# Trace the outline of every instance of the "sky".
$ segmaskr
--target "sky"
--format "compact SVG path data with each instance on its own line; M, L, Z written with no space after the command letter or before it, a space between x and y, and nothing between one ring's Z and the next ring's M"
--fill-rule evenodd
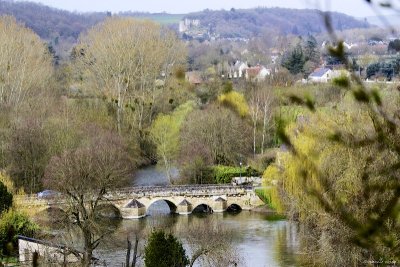
M139 11L155 13L160 12L179 14L210 9L216 10L223 9L240 8L267 7L304 8L315 8L323 10L336 11L360 18L370 16L376 15L372 9L367 5L365 0L31 0L37 2L53 7L71 11L83 12L94 11L109 11L113 12L126 11Z

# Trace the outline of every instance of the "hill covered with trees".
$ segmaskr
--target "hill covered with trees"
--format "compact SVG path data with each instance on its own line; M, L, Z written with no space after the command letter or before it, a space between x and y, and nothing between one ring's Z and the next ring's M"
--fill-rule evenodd
M49 7L44 5L30 2L0 1L0 15L12 15L19 21L39 35L42 39L54 41L55 38L70 39L76 40L81 32L100 21L104 20L108 13L86 13L82 14L70 12Z
M224 10L216 11L206 10L199 12L184 15L176 14L160 13L156 14L128 11L119 13L116 15L141 18L153 20L162 24L177 25L181 18L199 19L202 27L206 27L210 31L222 37L232 37L251 38L260 34L266 28L271 29L284 34L290 34L303 35L322 32L325 28L319 10L305 10L274 8L256 8L254 9L244 9L238 10L232 9L229 11ZM72 43L76 41L80 33L91 27L97 23L104 20L107 16L111 16L111 12L76 13L58 9L31 2L6 0L0 0L0 15L12 15L20 22L35 32L43 39L55 46L61 41ZM367 23L341 13L332 13L333 24L336 29L341 30L356 28L364 28L370 25Z
M256 8L254 9L242 9L238 10L232 9L229 11L223 10L217 11L205 10L201 12L189 14L186 18L193 19L199 19L202 25L209 27L210 31L220 35L222 37L232 38L233 37L249 38L260 35L265 28L271 29L281 33L287 34L304 35L325 32L325 27L320 10L305 9L267 8ZM332 12L331 17L334 28L340 31L355 28L365 28L370 26L367 22L358 20L353 17L346 15L342 13Z

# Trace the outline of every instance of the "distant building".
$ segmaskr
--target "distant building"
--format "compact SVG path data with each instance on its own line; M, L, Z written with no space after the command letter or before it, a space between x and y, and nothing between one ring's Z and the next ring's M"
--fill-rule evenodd
M238 78L242 78L244 75L246 70L249 68L247 62L245 63L240 61L236 61L234 65L229 68L228 78L234 78L234 79Z
M254 67L251 67L245 70L245 74L246 80L260 81L265 80L265 78L271 74L271 69L268 69L263 66L259 65L258 65Z
M323 68L317 68L314 72L309 75L308 80L310 82L326 83L331 80L332 76L332 71L331 69L322 67Z
M195 20L191 20L186 18L186 19L180 21L179 24L179 32L182 33L189 31L192 28L201 26L200 25L200 20L196 19Z
M186 72L185 77L188 82L193 85L199 85L203 83L203 81L202 77L201 72L197 71L192 71L190 72Z
M349 50L350 50L355 47L358 47L358 44L354 44L352 43L348 44L347 42L343 42L343 46Z

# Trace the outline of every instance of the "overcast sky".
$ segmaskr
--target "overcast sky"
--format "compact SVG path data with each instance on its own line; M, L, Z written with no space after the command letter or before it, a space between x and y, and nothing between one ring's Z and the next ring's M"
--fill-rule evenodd
M242 8L249 8L262 6L267 7L305 8L316 8L326 10L342 12L357 17L373 16L375 14L369 6L365 4L366 0L276 0L32 0L38 2L54 7L72 11L84 12L89 11L110 11L114 12L123 11L142 11L155 13L156 12L165 12L177 14L203 10L207 8L217 10L221 9Z

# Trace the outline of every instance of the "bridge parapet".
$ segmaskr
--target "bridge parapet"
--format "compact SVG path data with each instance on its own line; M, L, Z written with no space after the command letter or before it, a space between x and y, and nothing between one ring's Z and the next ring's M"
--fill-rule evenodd
M254 190L250 187L229 185L182 185L180 186L149 186L139 187L125 188L112 191L105 196L109 199L115 199L124 198L128 196L135 198L148 197L167 197L176 196L174 197L183 196L203 196L234 195L244 195Z
M109 192L105 197L104 204L110 204L116 208L122 217L130 219L144 217L147 213L149 207L154 203L161 200L166 201L171 211L181 214L189 214L198 206L206 206L208 210L212 210L215 212L224 212L230 205L235 205L245 210L249 210L254 207L262 204L261 200L256 196L253 187L245 186L223 185L184 185L180 186L152 186L123 188ZM21 199L25 206L41 206L45 208L57 207L62 209L66 207L68 203L68 199L63 197L59 197L52 199L41 199L36 196L26 196Z

